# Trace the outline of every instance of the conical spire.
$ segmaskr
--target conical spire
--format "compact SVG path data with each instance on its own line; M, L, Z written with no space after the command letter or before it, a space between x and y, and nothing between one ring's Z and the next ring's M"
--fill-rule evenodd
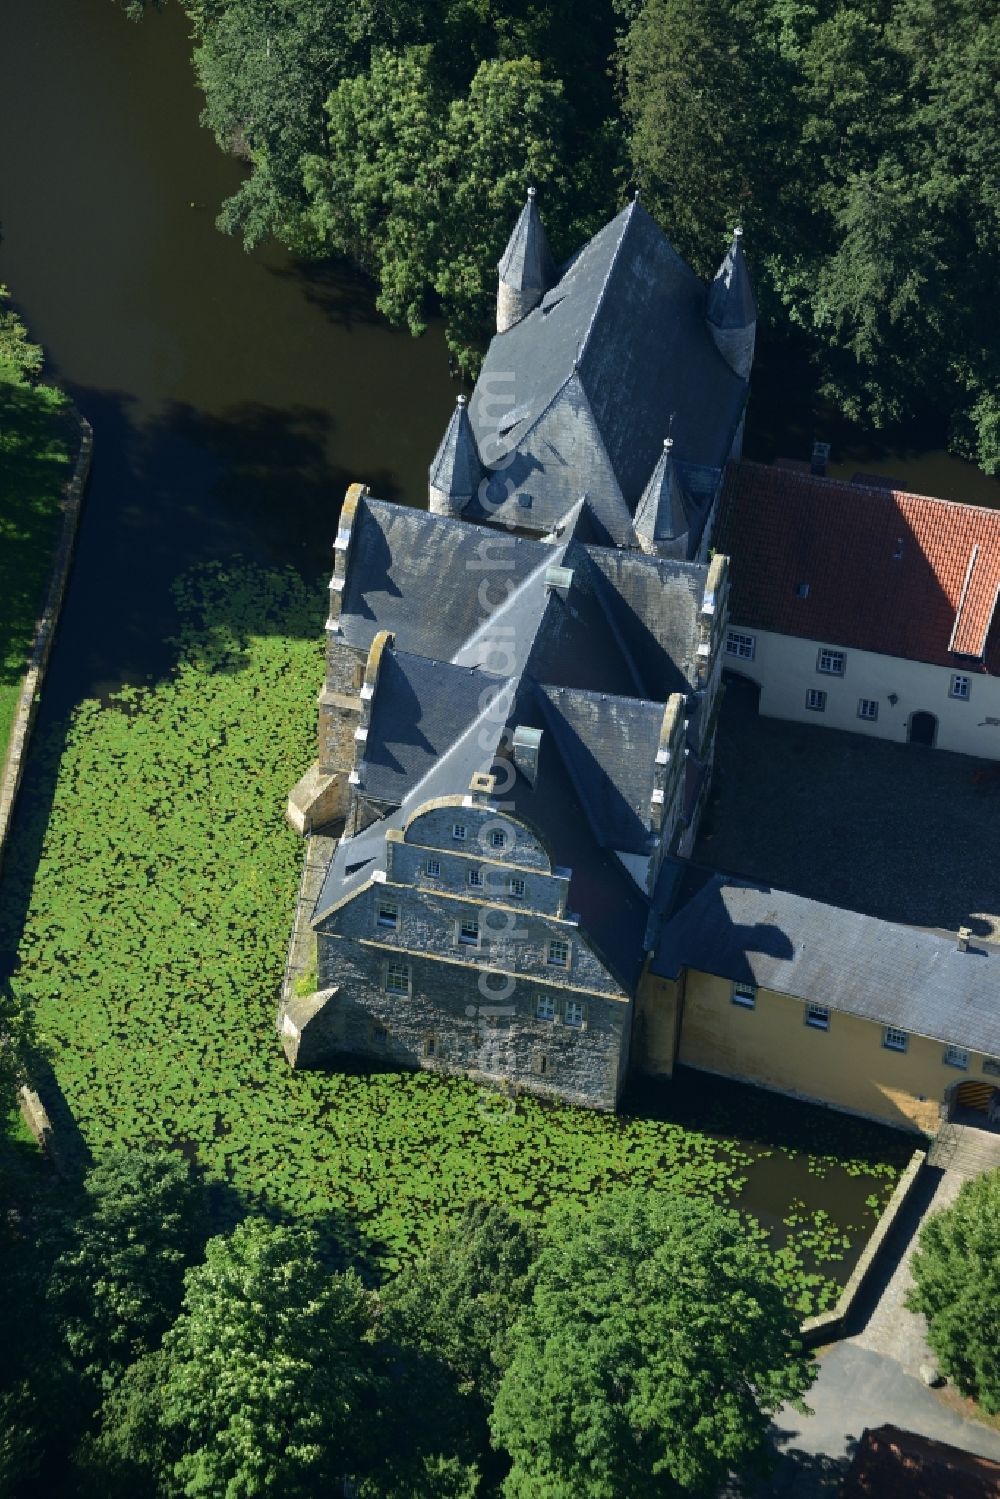
M536 190L532 186L528 191L527 199L498 266L499 280L497 315L497 332L505 332L535 307L556 278L555 266L536 202Z
M429 471L429 490L430 510L437 514L459 515L476 493L483 472L467 408L467 399L464 394L458 396L455 408Z
M736 227L731 245L709 289L707 305L707 320L717 346L731 368L744 379L748 379L752 362L756 323L756 307L742 246L742 228Z
M634 521L635 530L642 550L662 556L686 560L691 522L685 497L678 479L673 452L673 438L666 437L661 454L637 506Z

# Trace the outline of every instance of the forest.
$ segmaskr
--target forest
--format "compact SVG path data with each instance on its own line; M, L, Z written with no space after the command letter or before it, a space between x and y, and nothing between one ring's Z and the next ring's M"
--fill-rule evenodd
M994 266L1000 214L1000 12L966 0L598 0L583 11L568 0L391 0L347 6L328 0L180 0L191 21L194 66L204 97L204 121L222 147L247 161L248 177L222 210L219 224L252 246L271 234L302 256L344 256L374 277L381 312L418 334L430 312L443 312L455 364L473 374L489 337L495 265L528 183L536 184L556 255L567 256L637 189L676 247L704 277L713 273L734 223L743 224L765 337L805 352L823 400L869 430L930 420L951 447L990 473L1000 472L1000 295ZM158 0L119 0L133 18Z

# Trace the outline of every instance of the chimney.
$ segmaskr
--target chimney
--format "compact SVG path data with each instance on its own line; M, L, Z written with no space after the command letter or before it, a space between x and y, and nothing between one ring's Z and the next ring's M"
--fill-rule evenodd
M826 471L831 449L831 444L825 442L815 441L813 445L810 466L810 472L817 476L826 476Z
M542 730L520 725L515 728L513 739L513 758L515 767L523 776L531 787L536 785Z
M465 800L467 805L478 806L488 806L496 786L496 776L486 772L475 772L471 778L468 795Z
M568 596L573 581L573 570L557 565L551 565L545 570L544 581L546 593L555 592L565 601Z
M958 929L957 944L957 949L961 952L967 952L969 948L969 942L972 935L971 927L962 926Z

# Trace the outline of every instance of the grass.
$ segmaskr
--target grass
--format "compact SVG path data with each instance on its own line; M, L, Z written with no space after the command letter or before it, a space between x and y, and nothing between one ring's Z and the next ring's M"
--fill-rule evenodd
M69 473L69 429L65 396L51 386L32 383L15 359L3 357L7 347L0 324L0 764L5 753L37 617L41 606L59 525L62 490Z
M315 687L322 673L321 587L308 591L296 575L245 567L199 569L178 592L184 631L175 675L152 688L127 690L109 704L85 703L77 712L62 754L36 875L12 848L0 923L0 948L18 946L17 996L32 1007L59 1082L92 1150L113 1144L172 1143L199 1159L228 1201L318 1221L369 1269L391 1269L426 1246L435 1231L474 1196L504 1200L528 1212L565 1199L585 1208L594 1195L621 1181L736 1201L758 1156L786 1149L780 1137L746 1148L737 1136L646 1113L620 1119L495 1093L457 1079L356 1069L324 1074L291 1072L275 1035L274 1016L303 847L282 818L287 790L313 755ZM809 1312L837 1295L830 1268L843 1251L844 1224L832 1227L787 1202L782 1274L797 1306ZM849 1165L871 1200L854 1232L868 1233L898 1174L895 1164L863 1150ZM40 836L29 798L19 835L30 843ZM809 1136L820 1166L826 1138ZM22 932L10 927L14 910L26 911ZM58 747L41 739L36 752L55 757Z

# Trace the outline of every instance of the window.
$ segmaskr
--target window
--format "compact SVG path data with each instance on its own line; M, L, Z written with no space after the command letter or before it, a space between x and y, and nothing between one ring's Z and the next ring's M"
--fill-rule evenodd
M755 636L733 630L728 630L726 638L725 649L726 653L746 660L753 660L755 655Z
M356 690L360 690L364 683L366 666L364 662L355 662L353 669L353 685Z
M731 999L733 1003L748 1008L755 1008L757 988L753 983L741 983L733 982Z
M483 873L481 869L471 869L468 873L468 883L470 887L482 887L484 883Z
M459 944L479 946L479 924L478 919L462 919L459 926Z
M825 648L821 648L818 655L817 664L817 672L844 677L845 673L846 656L844 652Z
M967 1050L950 1044L945 1050L943 1056L943 1063L964 1071L968 1068L969 1055Z
M827 695L826 691L818 689L808 689L806 695L805 704L806 708L813 711L824 712L826 707L827 699Z
M906 1052L908 1045L908 1033L901 1029L891 1026L886 1026L883 1032L883 1047L899 1052Z
M569 943L563 940L554 940L549 942L547 961L549 965L564 968L569 966Z
M548 1071L548 1057L544 1054L536 1053L533 1057L533 1070L536 1075L541 1076L545 1076Z
M410 964L399 961L393 961L386 965L384 986L387 993L401 995L408 995L410 991Z
M491 847L495 849L503 849L506 845L506 834L500 830L493 830L490 834L489 842Z
M391 902L384 901L379 903L377 910L377 926L395 929L398 925L398 905Z
M518 502L521 507L527 509L532 508L533 498L531 494L522 492L518 496Z
M518 897L523 897L525 893L525 879L518 877L511 877L508 883L508 889L511 896Z
M810 584L807 582L797 584L796 595L799 599L804 599L808 598L810 590Z
M575 1000L567 1000L565 1006L564 1019L567 1026L582 1028L585 1020L585 1008L583 1003Z
M425 1057L433 1057L436 1053L436 1038L432 1035L425 1036L423 1051Z
M372 1040L375 1044L382 1045L386 1044L388 1037L387 1029L381 1025L376 1024L372 1026L371 1034Z
M828 1007L822 1005L809 1003L806 1007L805 1016L805 1025L822 1030L828 1030L830 1022L830 1012Z
M952 674L949 692L950 697L962 700L968 700L970 696L971 680L969 676L961 674Z
M861 697L858 701L857 715L860 719L868 721L875 721L878 717L878 701Z
M988 1057L983 1057L982 1062L982 1069L984 1073L994 1076L1000 1076L1000 1059Z
M535 1014L537 1018L548 1021L554 1020L556 1011L555 998L552 994L539 994L536 998Z
M452 836L455 841L466 841L467 835L467 830L466 825L455 823L452 829Z
M425 864L425 872L428 877L440 877L440 861L436 859L428 859Z

